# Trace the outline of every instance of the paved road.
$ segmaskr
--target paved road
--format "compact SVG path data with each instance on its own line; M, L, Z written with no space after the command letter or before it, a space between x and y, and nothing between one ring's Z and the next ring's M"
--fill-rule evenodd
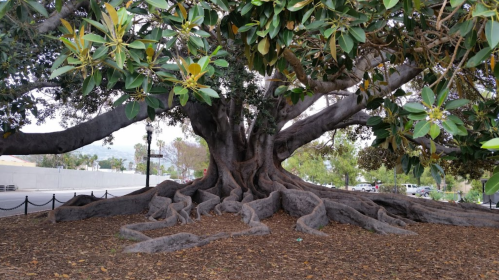
M53 194L55 194L55 198L63 203L74 197L76 191L76 195L85 194L90 195L92 191L95 197L101 197L105 194L105 190L67 190L61 191L62 190L54 191L29 191L17 190L19 191L4 192L0 192L0 208L6 209L15 207L21 204L25 201L25 197L27 196L30 203L41 205L50 202L44 206L34 206L30 204L28 206L28 213L48 210L52 209L52 200ZM113 197L110 195L121 196L142 188L143 186L133 187L113 189L108 189L108 198ZM14 210L6 211L0 210L0 217L12 216L13 215L24 214L25 209L25 205L22 206ZM59 207L62 203L55 201L55 207Z

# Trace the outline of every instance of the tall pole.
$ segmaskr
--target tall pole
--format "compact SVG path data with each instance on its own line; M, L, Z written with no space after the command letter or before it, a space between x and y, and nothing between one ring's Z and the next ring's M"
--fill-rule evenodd
M147 139L148 146L147 153L147 159L146 178L146 187L149 187L149 183L150 165L150 148L152 137L152 127L149 123L146 125Z

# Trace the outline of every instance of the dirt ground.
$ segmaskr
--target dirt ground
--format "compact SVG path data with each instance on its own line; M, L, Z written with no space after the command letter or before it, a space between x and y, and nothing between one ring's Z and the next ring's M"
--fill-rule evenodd
M499 279L499 229L445 226L430 224L420 224L409 226L410 230L417 232L416 236L379 235L352 225L332 223L321 229L328 237L311 236L293 230L296 218L280 212L264 221L271 229L272 235L230 238L213 242L208 245L171 253L143 254L122 253L122 248L135 242L120 238L118 233L120 226L131 223L145 221L144 215L119 216L108 218L94 218L82 221L50 224L36 214L0 218L0 279L198 279L426 279ZM247 227L236 214L225 214L221 216L203 217L199 223L180 225L167 229L144 232L150 236L159 236L182 232L191 232L198 235L238 231Z

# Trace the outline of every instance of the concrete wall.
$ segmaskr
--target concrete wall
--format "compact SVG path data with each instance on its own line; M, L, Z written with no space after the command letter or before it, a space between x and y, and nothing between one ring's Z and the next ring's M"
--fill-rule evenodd
M0 166L0 185L15 185L20 189L56 190L61 189L103 189L108 188L145 186L146 176L138 174L130 174L93 171L71 170L50 168L32 167L8 166ZM167 179L167 177L163 176L150 175L150 186L154 186Z

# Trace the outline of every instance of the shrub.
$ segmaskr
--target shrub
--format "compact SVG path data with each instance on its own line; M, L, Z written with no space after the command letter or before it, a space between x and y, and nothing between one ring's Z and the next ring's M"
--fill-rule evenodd
M431 190L429 194L431 199L433 200L437 200L437 201L442 199L443 195L443 193L436 190Z
M472 203L476 203L480 201L481 199L481 192L478 191L474 189L471 189L466 195L464 199L465 202Z

